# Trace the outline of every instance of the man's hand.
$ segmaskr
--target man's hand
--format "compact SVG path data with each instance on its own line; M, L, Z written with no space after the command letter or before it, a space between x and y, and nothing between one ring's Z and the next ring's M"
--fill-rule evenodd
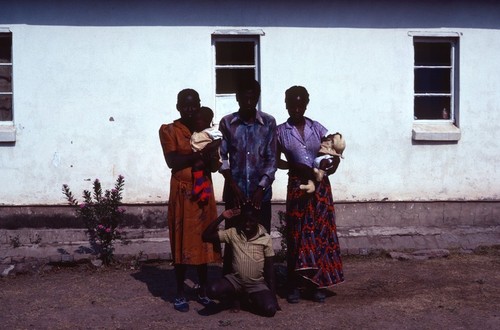
M253 207L257 208L255 209L259 209L261 208L261 204L263 199L265 190L261 187L259 185L254 193L253 193L251 201L250 201Z
M234 205L237 208L241 208L247 201L246 202L245 196L238 186L234 180L230 180L229 186L233 195L233 199Z
M231 205L236 208L241 208L247 201L245 196L233 178L229 169L226 169L220 172L224 177L227 191L224 193L228 193L227 197L229 197L231 201Z

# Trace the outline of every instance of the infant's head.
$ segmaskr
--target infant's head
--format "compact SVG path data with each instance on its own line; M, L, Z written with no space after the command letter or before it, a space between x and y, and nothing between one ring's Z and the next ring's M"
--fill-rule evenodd
M338 133L332 134L330 134L322 138L321 147L320 151L324 153L327 153L331 155L334 155L342 157L343 151L345 150L346 144L344 139L341 134L337 132Z
M330 134L321 138L321 146L324 148L333 150L333 134Z
M203 131L203 130L212 126L212 122L214 115L213 111L208 107L203 106L195 113L194 118L194 128L196 132L198 132Z

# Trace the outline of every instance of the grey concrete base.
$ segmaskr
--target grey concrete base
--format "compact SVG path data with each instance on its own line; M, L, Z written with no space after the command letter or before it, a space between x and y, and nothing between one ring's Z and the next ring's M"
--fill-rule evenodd
M500 244L500 226L484 228L459 228L449 231L445 231L435 228L410 228L403 230L396 228L366 228L362 230L338 229L339 240L343 254L365 255L385 251L401 251L431 249L441 249L472 250L481 246L491 246ZM12 243L0 243L0 264L22 263L32 260L43 260L47 262L77 262L94 259L90 245L86 238L83 230L36 230L36 236L41 238L40 243L24 243L15 248ZM128 260L132 259L143 260L171 260L170 244L167 230L127 230L125 237L129 237L115 243L115 254L118 259ZM21 231L1 230L0 234L3 242L10 237L21 234L29 236L19 236L19 240L23 242L32 237L35 231ZM281 238L278 232L272 231L273 243L276 252L281 249ZM44 243L50 237L60 239Z
M472 250L478 247L485 246L492 246L500 244L500 226L493 226L477 228L473 227L449 228L443 229L431 227L410 227L405 229L390 227L381 228L381 227L345 230L342 228L338 228L339 239L342 250L344 254L368 254L379 250L384 251L400 251L430 249L441 249Z
M50 263L65 262L80 262L95 259L95 255L83 229L61 229L55 230L45 229L29 230L0 230L0 236L2 243L0 247L0 264L19 263L40 260ZM143 260L154 259L167 260L171 259L170 246L167 230L124 229L123 234L123 239L115 242L115 249L114 253L117 259L139 259ZM36 242L29 242L34 236L38 238ZM6 239L9 243L5 244Z
M446 249L471 250L481 246L500 245L500 202L438 202L402 203L387 202L371 203L337 203L336 208L338 236L343 254L368 254L383 251L401 251L431 249ZM10 212L0 214L0 263L7 264L37 259L52 262L79 261L93 258L84 228L61 228L61 221L71 213L71 209L59 206L54 208L48 207L29 207L29 212L22 213L23 208L8 207ZM122 229L123 241L118 241L115 245L115 255L120 258L159 259L169 260L171 256L166 221L166 205L127 206L128 226ZM281 249L281 238L277 228L281 226L279 214L285 208L283 204L275 204L272 223L272 234L276 252ZM50 228L50 215L55 213L56 228ZM36 222L29 214L36 215ZM15 214L16 223L12 223ZM10 225L2 227L2 223ZM219 211L223 211L220 204Z

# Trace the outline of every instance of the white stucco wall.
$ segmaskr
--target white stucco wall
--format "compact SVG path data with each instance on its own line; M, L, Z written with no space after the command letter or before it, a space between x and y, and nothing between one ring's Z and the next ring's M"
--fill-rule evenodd
M186 87L197 89L203 104L215 108L213 65L211 34L222 25L226 28L257 28L265 32L260 41L262 96L262 109L276 117L278 123L285 122L284 91L293 84L303 85L308 89L311 99L306 115L343 134L347 141L346 157L332 179L335 199L339 201L416 200L500 200L500 174L497 167L500 162L500 61L500 7L490 2L468 5L462 1L454 10L456 15L441 21L438 14L427 16L420 5L416 13L397 6L398 19L387 17L383 7L370 11L369 2L360 1L356 7L337 3L342 12L328 12L333 6L320 1L314 9L318 21L311 23L295 13L287 19L285 4L278 1L265 10L253 8L247 12L234 5L226 8L227 18L220 8L212 14L206 11L206 3L197 11L190 12L185 5L176 12L168 11L167 5L151 1L149 6L128 8L129 2L111 2L121 9L110 19L108 9L99 13L99 5L91 12L66 6L29 11L22 10L13 2L0 15L0 26L9 28L13 34L15 144L0 144L0 205L65 204L60 186L67 182L77 196L84 189L89 189L94 178L100 178L106 188L110 189L118 173L125 176L125 203L159 203L168 200L169 171L163 159L158 137L158 127L179 117L175 107L177 92ZM462 135L458 143L412 144L411 133L413 118L413 43L408 31L451 31L460 33L460 127ZM276 201L285 200L287 174L279 170L274 187ZM215 189L219 198L222 190L222 176L214 174ZM191 12L186 24L173 24L182 21L178 15ZM448 7L436 5L433 12L447 13ZM395 4L387 1L385 9Z

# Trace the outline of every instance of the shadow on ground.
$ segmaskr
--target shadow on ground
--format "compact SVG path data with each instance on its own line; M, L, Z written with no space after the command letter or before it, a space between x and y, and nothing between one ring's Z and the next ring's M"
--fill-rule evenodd
M138 272L131 274L133 278L146 284L149 291L154 297L158 297L167 302L173 302L176 294L176 283L174 267L170 265L158 264L142 265ZM194 267L188 267L186 276L187 282L192 285L187 285L186 298L189 300L196 300L198 291L196 290L198 281L197 279L196 270ZM208 277L209 281L219 278L222 273L222 268L218 266L208 266Z

